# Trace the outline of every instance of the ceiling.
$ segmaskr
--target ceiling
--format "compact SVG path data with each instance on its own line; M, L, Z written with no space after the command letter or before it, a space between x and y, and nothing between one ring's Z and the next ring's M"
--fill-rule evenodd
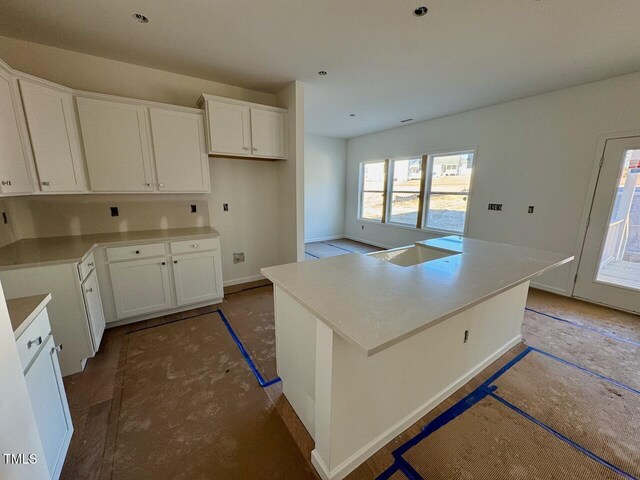
M347 138L398 126L403 119L424 120L640 70L640 0L181 0L1 0L0 5L0 34L86 53L274 93L294 79L306 83L306 131L313 133ZM421 4L430 7L427 15L418 19L411 12ZM139 11L150 18L148 25L135 22L130 15ZM328 76L318 76L318 70L327 70Z

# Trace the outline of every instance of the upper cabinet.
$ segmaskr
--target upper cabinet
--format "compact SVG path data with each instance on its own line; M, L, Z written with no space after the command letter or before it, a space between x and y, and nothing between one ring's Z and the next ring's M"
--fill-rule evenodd
M149 108L150 115L153 149L156 169L158 190L169 192L189 192L208 191L210 187L208 159L204 131L204 120L202 112L193 113L156 108Z
M154 190L149 143L149 137L144 106L108 100L101 100L92 98L76 97L81 131L91 191L102 192L142 192Z
M77 124L72 95L66 91L20 78L19 82L27 123L41 190L45 192L77 192L85 190L85 185L81 151L78 140Z
M286 109L256 104L207 95L203 95L200 104L205 107L207 113L208 135L208 151L209 155L247 157L269 159L286 159Z
M0 194L16 194L33 192L33 186L29 164L31 160L29 151L28 140L22 135L21 128L22 112L16 82L12 75L0 67Z

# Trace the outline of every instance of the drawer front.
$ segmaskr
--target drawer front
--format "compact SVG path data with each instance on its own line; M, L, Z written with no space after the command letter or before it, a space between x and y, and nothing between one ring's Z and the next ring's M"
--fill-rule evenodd
M42 344L46 341L48 336L51 332L51 328L46 308L32 321L32 322L19 338L16 340L18 348L19 354L23 369L29 364Z
M95 267L95 262L93 252L91 252L87 258L83 261L78 264L78 268L80 281L84 281L84 280Z
M171 254L188 253L210 250L219 250L219 238L201 238L201 239L172 242L171 243Z
M106 251L108 260L111 262L123 260L130 260L150 257L159 256L164 256L166 252L164 243L159 243L155 244L136 245L128 246L107 248Z
M220 241L216 238L200 238L196 240L183 240L179 242L171 242L171 253L191 253L200 252L206 250L220 250Z

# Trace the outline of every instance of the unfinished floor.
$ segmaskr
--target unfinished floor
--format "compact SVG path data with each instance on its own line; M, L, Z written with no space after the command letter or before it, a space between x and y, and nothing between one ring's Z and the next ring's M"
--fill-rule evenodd
M215 311L220 307L264 378L271 379L276 376L272 287L257 285L248 290L227 294L223 304L107 330L99 354L89 360L83 373L64 378L75 428L75 432L61 478L71 479L186 478L318 478L308 461L313 442L281 393L280 382L262 389ZM423 427L478 388L497 371L531 345L635 389L640 390L640 319L636 316L531 289L523 329L525 344L515 347L427 415L380 450L347 478L354 479L375 479L394 464L393 452L420 433ZM553 467L539 472L541 478L552 478L564 470L576 478L591 478L605 471L609 478L623 478L589 458L565 442L534 428L536 441L523 447L507 442L499 447L502 456L522 479L528 475L519 449L547 459L542 465ZM453 472L492 476L500 466L487 460L488 436L473 436L474 443L459 444L470 450L455 466L425 463L429 459L446 459L455 452L433 455L439 442L422 443L409 457L422 471L424 478L445 478ZM605 402L601 412L614 425L626 425L626 430L606 432L606 444L614 446L613 456L626 456L634 465L640 429L638 410L626 412L622 403L615 408ZM562 400L538 415L562 417L568 410L578 417L593 418L589 407L602 400L584 385L561 382L556 386ZM494 416L505 433L510 427L517 435L531 432L532 424L510 413ZM544 381L548 373L539 366L518 364L527 368L525 387ZM522 405L534 404L540 393L539 388L512 388ZM439 435L465 433L464 423L450 423ZM570 421L566 435L580 435L584 427ZM486 432L485 426L471 418L458 417L473 427ZM495 410L469 410L484 419ZM604 389L617 398L620 389ZM566 462L562 468L553 469L554 462ZM391 478L406 478L399 470Z

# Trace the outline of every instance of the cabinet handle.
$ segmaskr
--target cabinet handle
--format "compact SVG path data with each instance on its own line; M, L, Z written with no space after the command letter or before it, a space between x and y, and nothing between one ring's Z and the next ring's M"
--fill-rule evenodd
M145 183L144 185L148 187L150 187L153 185L150 183Z
M258 149L255 147L252 148L253 151L257 151Z
M57 346L52 347L51 351L52 355L53 353L62 351L64 345L60 344Z
M166 262L161 262L161 265L164 265L162 266L166 265Z
M179 262L176 260L174 260L173 263L176 264Z
M89 262L91 263L88 263L89 268L90 267L94 267L94 263L93 262Z
M48 181L42 181L41 184L43 186L50 186L50 182Z
M27 343L27 347L28 349L32 347L31 346L35 344L37 346L41 345L42 343L42 338L43 337L39 336L37 338L30 340Z
M159 186L160 187L164 187L164 183L160 183Z
M192 247L194 248L198 248L198 244L193 244Z
M91 288L89 288L85 290L87 294L88 293L92 293L93 291L93 289Z
M11 185L11 181L6 180L8 181L3 180L1 183L2 186L9 186Z
M136 249L135 254L140 254L140 252L141 251L137 250Z
M249 150L249 148L245 146L241 147L244 149L242 150Z

